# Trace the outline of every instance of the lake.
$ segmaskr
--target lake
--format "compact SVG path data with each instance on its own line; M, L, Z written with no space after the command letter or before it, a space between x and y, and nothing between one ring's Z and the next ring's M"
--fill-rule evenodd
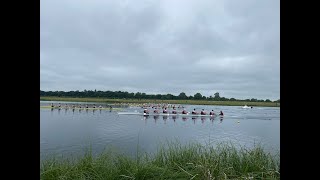
M58 156L81 155L90 147L94 154L100 153L106 148L113 147L126 154L134 156L139 145L140 151L151 152L155 152L158 145L167 141L176 140L182 143L196 142L213 145L216 143L226 141L248 147L252 147L256 144L260 144L268 151L272 153L278 153L280 150L280 107L254 107L251 109L244 109L238 106L217 106L195 105L184 105L187 111L191 111L195 108L199 111L204 108L207 112L214 110L217 114L221 109L225 115L223 118L217 117L213 118L205 117L191 118L193 117L151 116L146 117L135 115L118 115L116 110L80 110L50 109L40 108L40 158L42 160L53 155ZM138 107L127 107L120 110L126 112L143 111L143 109ZM49 105L51 102L40 101L41 106ZM61 104L65 104L66 102L61 102Z

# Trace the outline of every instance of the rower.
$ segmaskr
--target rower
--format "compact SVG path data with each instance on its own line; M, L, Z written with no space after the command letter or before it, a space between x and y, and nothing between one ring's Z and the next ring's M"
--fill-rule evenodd
M93 108L96 108L95 104L93 104Z
M86 103L86 107L88 110L88 105Z
M210 113L210 115L215 115L213 111L213 109Z
M192 112L192 114L198 114L195 110L195 108Z
M51 108L54 108L54 106L52 102L51 104Z
M167 113L167 108L165 107L163 111L163 113Z
M183 108L182 114L187 114L188 112L184 109Z
M144 111L144 113L149 114L149 112L147 108L145 108Z
M172 115L173 114L177 114L175 107L173 107Z
M155 108L154 113L159 113L157 108Z
M206 115L206 111L205 113L204 109L202 109L201 114L202 115Z
M99 108L101 109L102 107L100 104Z
M58 106L60 109L61 105L60 102Z
M221 110L219 115L222 116L224 115L222 111Z

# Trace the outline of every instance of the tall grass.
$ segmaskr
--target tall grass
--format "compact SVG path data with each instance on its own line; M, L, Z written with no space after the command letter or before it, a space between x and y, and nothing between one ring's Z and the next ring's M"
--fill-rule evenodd
M138 100L140 99L118 99L98 98L81 98L61 97L40 97L40 100L49 101L64 101L85 102L90 102L111 103L161 103L178 104L182 104L203 105L214 105L235 106L242 106L246 105L251 106L256 106L275 107L280 107L279 103L271 102L257 102L237 101L217 101L197 100L162 100L144 99Z
M250 149L242 148L237 148L233 145L229 143L221 143L214 147L209 147L194 143L183 145L176 142L161 145L156 153L152 154L143 153L139 152L136 158L131 158L110 149L105 151L95 158L89 150L84 156L77 159L51 159L42 161L40 167L40 178L45 180L56 179L280 179L280 156L275 156L265 152L260 145Z

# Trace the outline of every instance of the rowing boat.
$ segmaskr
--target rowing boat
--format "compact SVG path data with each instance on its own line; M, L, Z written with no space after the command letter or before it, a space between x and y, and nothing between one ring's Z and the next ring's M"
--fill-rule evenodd
M66 107L68 108L64 107L59 107L61 108L57 107L53 107L53 108L50 106L40 106L40 108L51 109L77 109L81 110L79 109L87 110L85 109L92 110L122 110L122 108L109 108L111 107L105 108L107 107L99 108L100 107L92 108L93 107L88 108L82 107L83 108L76 107L72 108L74 107Z
M250 109L252 108L246 105L241 108L246 109Z
M134 112L118 112L118 115L134 115L149 116L149 115L152 116L189 116L204 117L215 117L218 115L209 115L193 114L189 114L191 113L185 114L177 114L161 113L157 114L157 113L148 114L144 113Z

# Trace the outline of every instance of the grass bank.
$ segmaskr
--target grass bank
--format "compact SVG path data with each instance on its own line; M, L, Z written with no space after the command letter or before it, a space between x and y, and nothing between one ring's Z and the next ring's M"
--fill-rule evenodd
M156 179L280 179L280 158L265 152L259 145L252 149L241 148L237 149L232 144L226 143L222 143L215 147L206 147L199 144L194 144L182 145L179 143L169 143L166 145L161 146L155 154L138 153L135 159L127 156L120 154L113 150L107 150L94 158L90 152L78 159L52 159L42 161L40 167L40 178L44 180L63 179Z
M246 105L250 106L254 106L275 107L279 107L281 106L277 103L271 102L256 102L236 101L214 101L194 100L162 100L142 99L141 100L135 99L118 99L98 98L81 98L61 97L40 97L40 100L47 101L66 101L83 102L87 102L108 103L139 103L137 104L146 103L161 103L178 104L182 104L203 105L213 105L234 106L242 106Z

